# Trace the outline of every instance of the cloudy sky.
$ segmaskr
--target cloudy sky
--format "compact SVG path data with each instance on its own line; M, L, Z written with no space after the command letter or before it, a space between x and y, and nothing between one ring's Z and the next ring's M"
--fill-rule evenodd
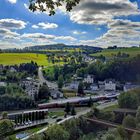
M102 47L104 48L113 45L128 47L135 45L136 46L140 45L140 0L81 0L80 4L73 9L70 13L65 12L64 6L57 10L57 14L54 16L48 16L47 13L43 13L37 12L33 13L28 10L28 0L0 0L0 49L11 48L21 48L29 46L40 44L40 45L57 43L90 45L95 46Z

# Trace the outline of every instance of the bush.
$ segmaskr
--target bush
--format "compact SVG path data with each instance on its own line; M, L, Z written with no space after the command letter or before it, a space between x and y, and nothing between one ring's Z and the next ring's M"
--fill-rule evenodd
M0 138L6 137L7 135L12 133L14 130L14 125L11 121L7 119L2 119L4 120L0 120Z
M126 127L135 128L136 126L136 122L134 117L130 115L127 115L123 120L123 126Z
M137 95L135 91L134 93L133 89L132 91L127 92L120 94L118 101L120 107L123 108L137 109L139 101L138 94Z
M49 140L69 140L69 135L68 131L66 131L62 126L55 124L57 125L50 126L47 130L46 135L46 139Z

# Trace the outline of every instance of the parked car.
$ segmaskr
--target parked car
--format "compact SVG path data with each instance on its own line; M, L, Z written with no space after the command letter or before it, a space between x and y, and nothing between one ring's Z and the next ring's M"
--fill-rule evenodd
M28 125L30 123L26 122L25 121L25 125Z
M28 124L32 124L32 121L28 121Z

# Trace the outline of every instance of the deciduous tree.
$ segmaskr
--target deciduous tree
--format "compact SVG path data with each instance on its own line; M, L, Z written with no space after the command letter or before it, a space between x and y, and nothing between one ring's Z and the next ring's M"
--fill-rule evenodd
M74 115L72 116L76 115L76 112L74 106L72 106L71 111L71 115Z
M62 89L62 88L64 84L64 80L62 75L61 74L58 78L58 88L61 89Z
M69 133L60 125L56 125L58 124L51 126L47 129L46 134L46 139L49 140L47 139L52 140L69 140Z
M38 96L39 99L49 99L50 92L48 86L45 84L44 84L40 87L39 91Z
M80 82L78 86L78 95L83 96L84 94L84 86L82 82Z
M7 136L7 134L11 134L14 130L14 125L11 121L7 119L2 119L4 120L0 120L0 137L1 139Z
M126 127L135 128L136 126L136 121L134 117L130 115L127 115L123 120L123 126Z
M67 102L65 108L64 112L65 111L68 115L71 110L71 107L69 103L70 102Z

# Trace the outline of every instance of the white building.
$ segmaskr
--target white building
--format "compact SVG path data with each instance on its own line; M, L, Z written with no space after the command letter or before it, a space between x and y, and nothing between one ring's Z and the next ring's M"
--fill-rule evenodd
M129 82L127 82L123 87L123 91L126 92L133 89L138 88L139 88L139 85L134 85Z
M0 82L0 86L4 87L8 84L7 83L3 82Z
M105 83L105 90L109 90L114 91L116 90L116 82L113 80L106 80Z
M51 93L51 97L54 99L63 98L63 93L59 92L61 91L56 90L52 90L50 91Z
M17 72L17 71L14 67L10 67L10 72Z
M0 70L3 70L4 68L4 66L2 65L0 65Z
M96 84L92 84L90 87L91 90L94 91L98 91L99 90L99 86Z
M88 62L94 61L93 60L93 58L89 56L85 55L83 55L83 61Z
M86 79L85 77L83 81L84 82L89 84L93 84L94 83L94 79L93 75L87 75Z
M20 85L24 88L26 94L27 94L33 99L35 99L35 95L38 95L40 85L38 81L28 77L27 79L26 77L26 79L22 81Z
M77 90L79 85L79 81L72 81L74 82L70 83L69 87L70 89L74 89Z

